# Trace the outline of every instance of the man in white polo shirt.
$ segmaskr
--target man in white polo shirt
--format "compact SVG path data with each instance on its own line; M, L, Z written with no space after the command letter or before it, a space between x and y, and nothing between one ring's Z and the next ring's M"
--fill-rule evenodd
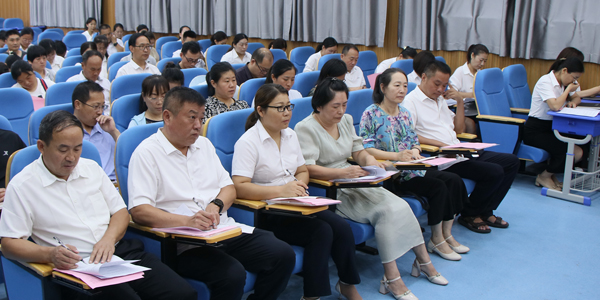
M160 75L161 74L157 67L147 62L152 46L149 40L144 33L137 33L133 34L129 40L129 48L131 52L131 61L120 68L115 78L125 75L147 73Z
M103 89L104 98L106 106L110 107L110 89L111 85L109 79L99 76L101 72L103 62L103 58L101 52L94 50L86 51L82 56L82 64L81 62L82 71L78 74L71 77L66 82L81 81L90 81L98 83ZM106 115L109 115L109 107L102 112Z
M420 143L442 147L459 143L456 134L464 132L464 103L458 92L452 88L447 90L451 70L445 63L434 60L427 64L421 78L421 84L406 96L402 104L410 112ZM508 223L493 214L509 190L519 168L519 159L514 155L489 151L485 151L477 157L450 166L446 171L455 173L461 177L471 179L477 183L469 198L471 203L466 204L458 220L460 224L475 232L482 233L488 233L492 230L488 227L508 228ZM457 100L456 115L451 111L446 104L445 98L451 98Z
M346 45L343 49L341 54L340 59L345 62L348 72L345 77L344 81L348 87L350 91L358 90L366 88L366 82L362 71L360 67L356 66L358 59L359 55L359 51L357 47L353 45Z
M144 272L144 278L120 284L99 288L102 292L97 299L196 299L196 292L189 284L152 254L143 252L143 243L138 240L122 240L129 223L130 218L123 200L101 167L94 161L80 157L83 139L82 125L74 115L60 109L47 115L41 121L37 146L42 154L38 159L27 166L12 179L8 185L0 223L0 232L3 254L8 258L27 262L52 263L59 269L74 269L81 259L88 257L90 262L103 263L112 259L113 254L125 260L140 260L138 264L152 269ZM75 291L63 288L62 299L88 299Z

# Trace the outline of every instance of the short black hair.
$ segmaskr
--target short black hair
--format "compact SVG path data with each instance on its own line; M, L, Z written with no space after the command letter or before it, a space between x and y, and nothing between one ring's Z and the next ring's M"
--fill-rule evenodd
M273 56L270 50L266 48L263 47L263 48L256 49L253 53L251 57L252 60L253 58L256 62L257 63L262 63L265 58L273 60Z
M28 27L25 27L21 30L20 35L21 36L28 34L32 35L33 37L34 33L34 32L32 28Z
M66 44L62 41L61 40L57 40L56 42L55 40L56 50L56 54L64 57L67 51L67 49Z
M331 59L325 63L321 69L316 84L317 85L328 77L338 77L344 75L348 72L345 62L339 59Z
M145 25L145 24L141 24L136 27L136 32L138 32L139 34L140 31L146 29L144 30L149 30L148 26Z
M92 21L96 21L97 23L97 21L94 17L90 17L86 20L85 25L84 27L87 28L87 25L91 23Z
M5 41L6 39L6 31L4 30L0 30L0 40L1 40Z
M430 78L434 76L438 71L444 74L451 74L451 68L445 63L434 59L434 60L428 63L425 67L423 73L426 74L427 78Z
M166 93L169 89L169 84L167 80L163 76L159 75L150 75L143 80L142 85L142 91L140 95L140 103L139 105L140 111L145 112L148 108L144 100L143 96L150 96L155 89L158 94L162 91ZM163 74L164 76L164 71Z
M86 81L77 85L74 90L72 96L72 102L73 108L75 105L75 101L78 100L83 103L85 104L90 98L90 93L94 92L98 92L102 93L104 89L97 83L95 82L90 81Z
M218 82L223 74L230 71L234 73L235 75L236 71L235 70L229 62L220 62L215 64L214 64L210 70L207 74L205 78L206 78L207 87L209 96L213 96L215 93L215 88L211 85L211 80Z
M193 31L191 30L186 31L183 35L183 39L190 38L196 39L197 38L197 34Z
M103 60L102 54L99 51L95 50L91 50L86 52L82 55L82 62L83 64L87 63L88 59L93 56L97 56L100 57L101 60Z
M0 62L0 74L3 74L9 72L10 70L6 63L2 62Z
M311 101L312 108L314 113L319 113L318 108L325 106L329 102L334 99L336 92L345 92L347 98L349 94L348 86L341 80L334 77L328 77L320 83L317 86Z
M80 55L82 55L89 49L96 51L97 51L97 47L96 43L92 42L85 42L81 44L80 49Z
M56 51L56 44L53 40L49 39L43 39L37 44L40 46L44 47L46 50L47 55L51 54L51 53Z
M206 106L206 99L198 92L193 89L186 87L175 87L165 94L165 98L163 102L163 111L168 110L175 115L177 115L185 103L189 103L196 104L200 106Z
M149 41L152 40L156 40L156 38L153 32L149 31L145 31L147 32L144 32L145 36L147 37Z
M282 38L278 38L276 39L270 43L268 48L279 49L287 49L287 41Z
M201 48L198 42L195 42L191 41L183 44L181 51L184 55L187 53L197 54L197 53L201 52ZM188 30L186 33L189 32Z
M21 59L20 59L11 64L11 75L14 80L17 80L19 76L20 76L24 73L29 73L34 74L34 70L32 68L31 64Z
M401 48L402 50L400 54L404 59L413 59L417 54L417 53L416 49L408 46Z
M346 55L347 55L348 51L352 49L358 51L356 52L360 52L358 48L354 45L350 44L351 45L345 45L342 50L341 54Z
M430 62L435 60L435 57L431 52L427 51L420 51L413 59L413 69L416 74L420 77L421 77L426 65Z
M18 61L23 59L19 56L14 54L10 54L5 60L5 62L8 68L10 69L13 63L17 61Z
M222 31L218 31L212 35L210 39L211 41L211 45L216 45L217 40L218 41L221 41L228 38L226 33Z
M100 26L100 30L107 29L111 29L111 27L107 24L103 24Z
M113 27L113 31L117 31L115 30L120 27L123 31L124 30L124 26L120 23L116 23Z
M11 29L11 30L6 31L6 38L8 38L13 35L16 35L20 37L20 35L19 31L15 29Z
M69 127L73 126L77 127L81 129L83 136L83 127L81 122L72 114L64 110L57 110L47 114L41 121L39 127L39 140L43 141L48 146L52 140L54 132L59 132Z
M41 46L37 45L32 45L28 48L27 53L27 59L29 62L33 62L36 58L44 56L47 56L47 52L45 48Z
M182 86L183 86L185 81L184 79L184 75L180 68L177 67L175 63L171 62L168 62L163 69L161 74L167 81L169 83L173 82L174 83L178 83Z
M190 31L191 29L189 26L185 25L184 25L180 27L179 32L181 34L184 28L188 28Z
M99 44L101 43L105 45L106 46L108 46L109 42L109 38L103 35L97 35L93 40L93 41L95 44Z
M129 40L129 46L135 47L136 45L137 47L137 40L141 37L145 37L147 38L145 34L143 33L135 33L133 34L132 34Z

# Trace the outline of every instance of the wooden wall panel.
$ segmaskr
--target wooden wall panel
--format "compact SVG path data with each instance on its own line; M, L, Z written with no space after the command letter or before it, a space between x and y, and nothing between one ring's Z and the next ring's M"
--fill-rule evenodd
M0 0L0 15L1 18L21 18L23 21L25 26L30 26L29 1L27 0Z

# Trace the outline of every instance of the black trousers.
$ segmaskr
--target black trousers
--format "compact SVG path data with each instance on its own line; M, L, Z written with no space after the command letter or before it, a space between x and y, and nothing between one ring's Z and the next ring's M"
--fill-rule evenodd
M493 215L493 211L498 207L510 188L518 171L520 162L518 158L514 155L489 151L484 151L479 157L458 163L445 170L456 174L463 178L471 179L477 183L469 198L469 204L468 202L460 214L466 217L472 217L479 216L485 219Z
M314 218L278 216L271 215L266 217L264 223L264 228L273 232L277 238L289 244L304 247L303 273L304 279L304 297L311 297L326 296L331 294L329 279L329 272L328 261L331 256L337 268L340 281L355 285L360 283L360 277L356 266L354 236L348 223L342 217L329 210L314 214Z
M523 140L524 143L531 146L542 149L548 152L550 156L546 170L551 173L563 173L565 168L567 147L567 143L560 141L554 134L552 128L552 120L543 120L533 117L529 117L526 122L524 127Z
M424 177L416 177L406 181L401 181L399 178L394 181L394 192L399 195L408 192L427 198L429 206L428 214L428 225L434 225L444 221L453 220L456 214L460 213L463 209L464 205L469 202L467 190L460 176L454 173L434 170L428 170Z
M144 273L144 278L121 284L99 288L102 293L92 298L81 294L76 291L63 287L61 289L63 299L99 299L114 300L121 299L125 300L138 299L162 299L167 300L176 299L197 300L197 292L181 277L174 271L160 261L157 257L152 254L144 252L144 247L141 241L134 239L128 240L121 240L115 250L114 254L125 260L141 260L135 263L153 269Z
M221 242L224 246L220 248L210 247L200 247L191 249L182 253L178 257L177 272L183 276L205 282L211 291L211 299L217 300L237 300L242 298L246 276L246 270L258 274L254 288L254 294L249 296L248 300L263 300L276 299L285 288L295 264L295 254L292 248L286 243L279 240L270 232L259 229L255 229L253 234L246 234Z

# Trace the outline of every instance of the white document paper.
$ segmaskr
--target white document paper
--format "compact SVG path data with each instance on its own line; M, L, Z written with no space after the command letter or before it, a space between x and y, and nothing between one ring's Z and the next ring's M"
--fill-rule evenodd
M232 225L240 227L242 231L242 233L251 234L253 233L254 229L254 227L244 224L236 222L235 223L233 218L228 218L229 220L221 220L226 222L220 224L219 226L225 225L228 226ZM195 214L184 204L183 204L178 207L174 213L176 214L188 216L192 216ZM230 220L232 221L231 222L227 222Z
M110 262L105 262L104 264L96 263L98 264L89 263L89 257L84 258L82 263L81 261L77 263L78 268L71 270L95 276L101 279L113 278L133 274L139 272L150 270L152 269L137 265L131 264L140 260L124 260L117 256L113 255Z
M558 113L565 114L576 115L580 116L591 117L596 117L600 111L596 109L584 107L580 107L572 108L565 107Z

